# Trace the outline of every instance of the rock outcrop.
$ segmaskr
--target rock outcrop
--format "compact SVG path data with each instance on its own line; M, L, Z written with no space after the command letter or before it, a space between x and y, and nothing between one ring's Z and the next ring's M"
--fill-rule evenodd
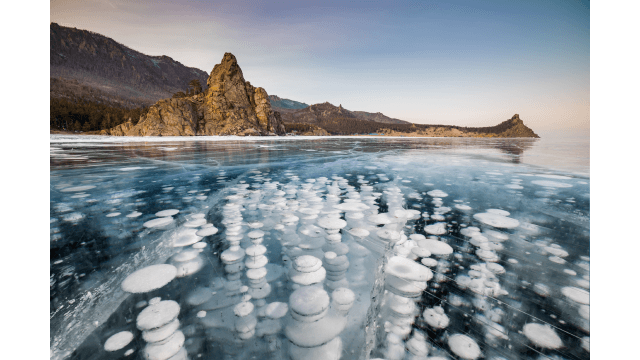
M406 127L386 128L376 129L376 133L392 136L429 137L480 137L503 138L539 138L539 136L520 119L517 113L512 118L492 127L475 128L439 125L422 125L414 124L410 127Z
M528 137L539 138L539 136L531 129L525 125L523 121L519 118L519 114L515 114L513 117L505 122L508 128L502 132L498 134L497 138L498 137L506 138L507 137Z
M221 62L214 67L207 81L208 89L203 93L184 98L174 98L161 100L151 106L147 114L141 117L135 126L124 124L109 130L108 134L118 136L183 136L206 135L282 135L286 132L279 113L272 110L267 92L261 87L254 87L245 79L234 55L226 52Z

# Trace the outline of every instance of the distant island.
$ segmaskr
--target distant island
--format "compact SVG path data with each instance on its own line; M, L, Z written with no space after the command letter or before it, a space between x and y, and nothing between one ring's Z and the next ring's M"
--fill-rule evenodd
M255 87L245 80L234 54L225 53L221 63L216 65L208 76L205 71L187 67L167 56L147 56L102 35L88 31L65 27L52 23L50 27L50 60L51 68L50 91L50 129L52 133L59 132L121 136L178 136L223 135L254 136L277 135L371 135L449 137L540 137L523 123L518 114L496 126L475 128L446 125L423 125L388 117L383 114L349 110L326 102L312 105L268 94L263 87Z

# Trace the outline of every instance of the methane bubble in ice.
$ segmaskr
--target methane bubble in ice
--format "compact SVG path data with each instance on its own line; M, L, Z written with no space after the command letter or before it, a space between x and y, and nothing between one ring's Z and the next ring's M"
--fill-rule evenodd
M487 209L486 212L488 213L497 214L495 215L505 216L505 217L510 215L510 213L504 210L498 209Z
M359 238L363 238L369 235L371 233L367 230L362 228L353 228L347 232L353 236Z
M122 349L128 345L134 338L133 334L129 331L123 331L113 335L105 342L104 347L105 351L111 352L116 351Z
M426 193L432 197L436 198L440 198L447 197L448 195L448 194L441 190L435 189L437 190L432 190Z
M438 261L434 259L430 258L423 258L421 261L422 264L429 267L435 267L438 265Z
M487 263L486 266L487 269L495 274L504 274L505 272L505 271L504 267L499 264L495 263Z
M212 226L210 227L202 228L196 232L196 235L202 237L213 235L217 233L218 231L218 229Z
M180 321L176 318L168 323L159 327L155 329L143 331L142 336L143 340L150 344L157 343L162 341L168 338L177 331L180 325Z
M470 360L474 360L481 356L481 352L480 348L476 342L471 338L465 335L460 334L456 334L449 337L448 344L452 352L459 357L463 359Z
M559 257L555 256L550 256L549 259L551 261L558 264L565 264L566 262L565 260Z
M329 295L322 288L313 286L307 286L294 291L290 296L289 303L294 319L302 320L306 322L313 322L315 318L320 318L328 309L330 301Z
M198 230L190 228L183 228L176 232L173 236L173 247L182 247L194 244L202 240L202 237L197 235Z
M65 188L60 191L64 192L79 192L88 190L92 189L96 187L95 185L83 185L85 186L81 186L71 187Z
M146 222L142 225L148 228L162 227L172 223L174 219L171 217L160 217Z
M423 317L426 323L430 326L436 329L442 329L446 328L449 324L449 318L445 313L442 307L437 306L433 308L428 308L423 312Z
M286 303L278 302L274 302L267 305L265 311L265 315L270 318L273 319L278 319L283 317L288 311L288 306Z
M541 186L555 188L569 188L573 186L573 185L565 183L555 181L545 180L533 180L535 181L531 181L531 183Z
M176 277L177 269L175 266L168 264L160 264L158 265L152 265L136 271L128 276L122 283L121 286L124 291L131 293L145 293L162 287L170 282Z
M589 305L589 292L585 291L585 290L574 287L563 287L561 290L562 294L568 298L580 304Z
M196 289L187 295L186 300L187 304L194 306L200 305L208 301L213 295L213 291L209 288L205 288L201 287Z
M515 228L520 224L518 220L497 214L493 213L486 212L484 213L479 213L472 215L475 219L483 223L494 227L501 228Z
M161 360L186 359L187 357L186 350L184 349L185 337L183 333L179 330L178 330L166 339L162 341L154 343L149 343L143 350L143 357L149 360Z
M421 240L417 242L419 246L428 250L433 254L442 256L443 255L449 255L453 252L453 248L448 244L441 241L430 239L425 240Z
M559 175L549 174L538 174L535 176L541 177L554 179L565 180L569 180L574 179L571 177Z
M488 229L484 231L484 235L489 235L492 239L492 241L497 242L501 242L505 241L509 239L509 235L494 230Z
M179 210L175 209L167 209L169 210L164 210L160 211L155 214L158 217L164 217L173 216L179 213Z
M161 328L161 327L170 323L176 320L180 311L180 307L178 303L172 300L165 300L155 304L151 305L141 311L136 320L136 325L139 330L144 331L148 331Z
M185 250L173 256L172 259L178 262L186 262L191 260L195 258L199 254L199 250L195 249L191 249Z
M540 347L548 349L557 349L563 346L562 341L553 328L552 329L549 325L545 325L536 323L528 323L523 328L523 333L531 342Z
M447 232L445 223L440 222L430 225L428 225L424 227L424 231L432 235L442 235L446 233Z
M431 254L432 253L428 250L424 248L417 246L416 246L411 249L411 250L413 254L420 258L428 258Z
M430 280L433 275L431 270L420 264L407 258L399 256L395 256L388 260L386 270L386 274L392 275L401 278L414 281L419 281L421 282Z
M587 320L589 320L590 316L590 306L588 305L580 305L578 312L581 317Z
M189 221L185 223L184 224L183 226L191 228L194 228L199 227L206 224L206 219L202 218L196 218L194 219Z

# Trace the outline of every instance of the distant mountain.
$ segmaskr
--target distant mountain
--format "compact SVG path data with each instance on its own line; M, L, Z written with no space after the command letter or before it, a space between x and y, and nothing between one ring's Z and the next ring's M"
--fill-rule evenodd
M291 111L282 111L281 113L283 121L287 123L302 123L313 124L337 118L356 118L356 116L351 112L341 107L341 105L337 107L332 104L326 102L324 103L311 105L303 109Z
M204 91L208 76L207 72L184 65L167 56L149 56L129 48L107 37L90 31L61 26L55 23L50 23L50 76L57 80L51 90L51 97L68 97L68 90L85 88L83 95L88 94L88 89L92 89L108 102L130 102L137 106L152 104L161 99L168 98L178 91L186 91L190 80L199 79Z
M308 104L299 102L293 100L280 98L276 95L269 95L269 99L271 103L271 105L274 110L287 109L303 109L309 106Z
M292 123L304 123L313 124L339 118L348 118L390 124L412 124L409 122L388 117L381 113L372 113L361 111L350 111L343 108L340 104L338 107L328 102L312 105L302 109L295 110L281 109L276 109L282 113L283 122Z
M356 118L351 112L345 112L343 108L341 113L336 113L333 105L327 103L310 106L306 114L301 114L301 110L296 111L296 117L291 121L292 113L281 113L287 133L294 132L299 134L324 128L330 135L382 135L428 137L496 137L500 138L517 137L529 137L538 138L539 136L526 126L517 113L510 119L491 127L464 127L449 125L437 125L406 123L398 124L388 124Z
M411 122L400 120L395 118L391 118L379 112L375 113L371 113L362 111L353 111L352 113L357 117L364 120L375 121L375 122L393 124L411 124Z

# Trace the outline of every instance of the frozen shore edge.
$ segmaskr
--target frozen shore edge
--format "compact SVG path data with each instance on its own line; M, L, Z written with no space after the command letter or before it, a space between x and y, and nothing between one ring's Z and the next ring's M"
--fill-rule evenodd
M50 143L128 143L151 142L186 142L209 141L217 142L226 141L256 141L279 140L283 141L300 140L334 139L336 138L359 139L367 138L386 139L486 139L492 141L499 139L534 139L529 137L517 138L495 138L473 137L431 137L427 136L423 137L409 136L385 136L363 135L357 136L353 135L337 136L232 136L181 136L159 137L154 136L144 137L129 137L94 135L68 135L50 134Z

